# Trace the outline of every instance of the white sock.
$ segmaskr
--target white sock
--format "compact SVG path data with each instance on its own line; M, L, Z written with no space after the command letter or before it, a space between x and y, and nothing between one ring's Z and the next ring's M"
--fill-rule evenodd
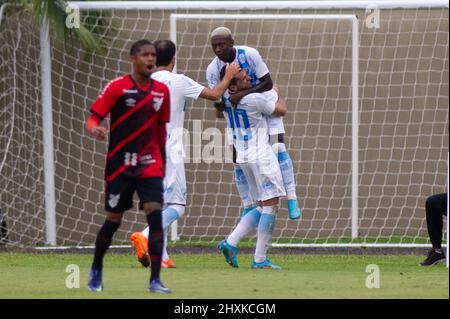
M257 228L261 214L259 208L255 208L242 217L238 224L229 236L228 235L227 241L229 245L236 247L241 239L248 234L253 230Z
M149 233L149 226L148 226L141 232L144 237L148 239Z
M270 241L272 237L273 232L275 223L275 215L278 208L278 205L273 206L263 206L261 217L258 225L257 240L254 260L258 263L263 262L267 257L267 253Z

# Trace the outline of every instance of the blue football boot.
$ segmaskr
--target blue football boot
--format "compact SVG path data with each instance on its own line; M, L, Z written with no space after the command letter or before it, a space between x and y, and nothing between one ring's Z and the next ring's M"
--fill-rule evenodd
M218 249L222 252L225 257L227 263L234 268L238 268L237 255L237 248L228 244L226 240L222 240L218 245Z
M102 276L102 270L96 270L92 268L90 270L88 285L88 289L91 291L99 292L103 291Z
M269 259L266 259L262 262L258 263L254 261L252 262L251 267L253 269L270 269L279 270L283 269L279 266L272 264Z
M290 219L293 220L301 218L301 213L299 208L297 199L288 199L287 202L288 210Z
M172 290L164 286L160 280L161 279L155 279L151 281L150 282L149 287L149 291L153 293L163 293L167 294L172 293Z

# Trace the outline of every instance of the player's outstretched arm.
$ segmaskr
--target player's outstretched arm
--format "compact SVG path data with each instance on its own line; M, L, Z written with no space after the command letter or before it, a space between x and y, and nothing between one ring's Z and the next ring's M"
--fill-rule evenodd
M230 95L229 99L232 104L236 104L244 97L249 94L254 93L260 93L268 91L272 89L273 87L273 82L271 78L270 73L267 73L267 74L260 78L260 83L256 85L249 89L240 91L232 94Z
M220 99L228 87L230 83L230 82L233 78L240 70L241 69L239 65L234 63L232 63L227 65L224 77L223 78L214 88L207 88L205 87L200 94L200 97L213 101L216 101Z

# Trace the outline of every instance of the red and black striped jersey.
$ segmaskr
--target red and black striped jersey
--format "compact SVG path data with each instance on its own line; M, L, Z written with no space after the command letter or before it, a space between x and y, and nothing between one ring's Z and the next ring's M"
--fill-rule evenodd
M122 174L127 176L141 178L164 177L163 164L163 156L165 156L166 124L170 119L170 97L168 87L160 82L151 79L145 87L138 85L130 75L125 75L111 81L105 88L91 107L91 117L99 124L109 113L111 118L109 134L109 144L105 172L105 179L108 183Z

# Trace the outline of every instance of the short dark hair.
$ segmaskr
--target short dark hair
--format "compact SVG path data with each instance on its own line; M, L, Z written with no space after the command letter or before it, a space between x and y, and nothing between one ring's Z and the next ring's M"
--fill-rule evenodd
M174 43L170 40L158 40L154 42L154 43L156 50L156 66L168 66L171 62L176 52L176 47Z
M224 65L220 71L220 79L221 81L224 77L226 72L226 69L227 65ZM229 84L229 86L234 85L237 83L237 78L233 77Z
M133 43L130 50L130 56L134 56L135 55L139 52L140 48L146 45L154 45L151 41L144 39L140 40L139 40Z

